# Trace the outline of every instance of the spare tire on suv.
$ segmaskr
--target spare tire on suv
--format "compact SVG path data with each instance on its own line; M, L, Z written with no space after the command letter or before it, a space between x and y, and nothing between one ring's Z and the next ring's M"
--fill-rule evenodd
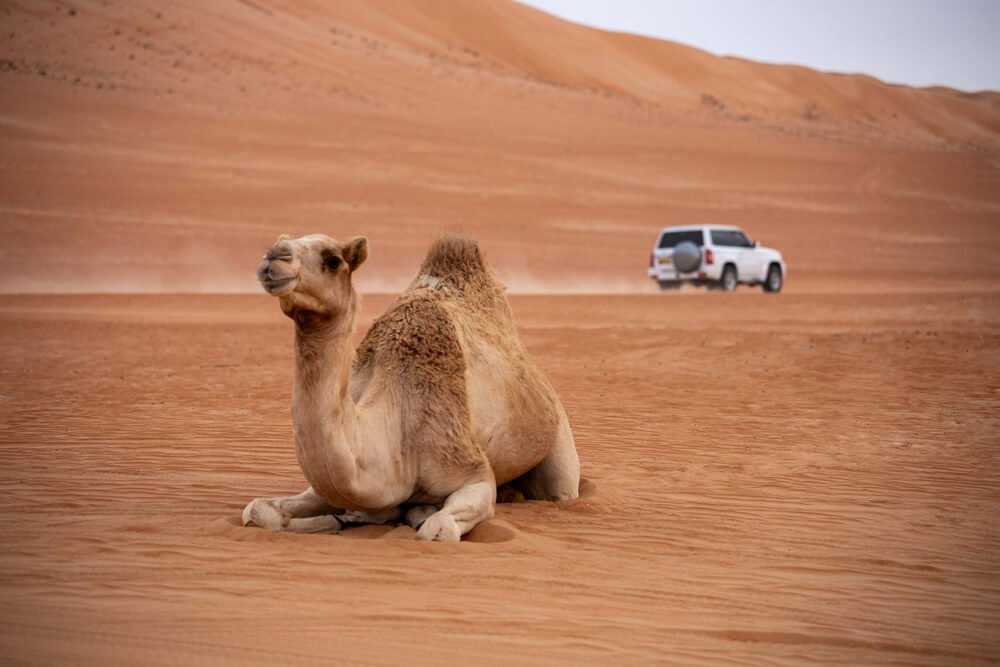
M683 273L687 273L695 271L700 267L702 260L702 253L700 248L694 243L690 241L682 241L675 246L672 258L673 263L676 270Z

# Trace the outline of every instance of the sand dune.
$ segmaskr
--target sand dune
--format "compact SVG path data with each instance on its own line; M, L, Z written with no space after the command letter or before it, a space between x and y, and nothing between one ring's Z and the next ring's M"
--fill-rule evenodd
M153 2L9 2L0 7L0 233L0 517L0 664L567 663L612 664L996 664L1000 659L1000 575L996 448L1000 358L1000 94L892 86L862 75L838 75L718 57L682 45L584 28L512 2L443 0ZM239 509L253 496L296 492L304 485L290 441L291 327L252 279L259 255L279 233L368 234L372 253L359 275L366 325L413 275L430 240L449 228L474 233L514 293L514 309L529 349L547 372L570 413L586 477L578 503L508 503L459 545L419 544L406 528L364 527L336 536L271 534L238 526ZM785 254L790 270L784 294L656 294L644 270L658 228L693 221L737 224Z
M927 273L995 273L999 94L889 86L867 77L835 75L715 57L681 45L584 28L514 3L416 0L409 2L270 3L105 3L8 5L0 19L6 38L0 48L0 132L4 147L0 218L15 260L0 267L2 291L253 291L248 262L280 232L368 233L374 249L368 288L381 291L401 288L416 266L418 249L446 227L464 229L484 238L506 276L571 292L575 282L649 289L643 269L656 228L697 219L745 225L754 237L784 249L797 273L788 289L804 287L844 264L903 283L941 280ZM903 254L882 252L881 238L908 245ZM914 257L925 270L911 272Z

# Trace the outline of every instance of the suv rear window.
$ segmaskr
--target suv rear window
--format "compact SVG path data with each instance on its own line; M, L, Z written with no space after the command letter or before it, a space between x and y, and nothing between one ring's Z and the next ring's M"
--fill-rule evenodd
M689 241L701 248L704 244L703 234L702 230L693 230L689 231L679 231L663 233L659 240L658 249L672 248L684 241Z

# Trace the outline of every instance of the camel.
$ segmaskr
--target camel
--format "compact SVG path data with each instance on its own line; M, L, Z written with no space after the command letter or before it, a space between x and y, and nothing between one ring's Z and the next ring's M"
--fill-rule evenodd
M368 239L360 236L341 242L319 233L294 239L283 234L267 253L256 274L266 292L278 298L281 309L295 324L295 375L292 405L294 442L299 464L310 487L296 496L254 499L243 510L243 523L278 532L338 532L345 523L384 523L402 518L424 540L457 541L479 523L493 517L498 484L532 499L564 501L579 497L580 463L565 410L548 381L530 360L517 332L505 290L472 237L446 234L433 244L412 283L373 324L356 351L352 342L360 300L351 278L368 256Z

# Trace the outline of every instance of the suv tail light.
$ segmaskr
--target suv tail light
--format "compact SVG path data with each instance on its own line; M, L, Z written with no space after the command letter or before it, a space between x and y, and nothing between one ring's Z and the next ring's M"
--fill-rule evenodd
M714 262L714 254L712 248L706 248L704 253L705 257L705 265L712 265Z

